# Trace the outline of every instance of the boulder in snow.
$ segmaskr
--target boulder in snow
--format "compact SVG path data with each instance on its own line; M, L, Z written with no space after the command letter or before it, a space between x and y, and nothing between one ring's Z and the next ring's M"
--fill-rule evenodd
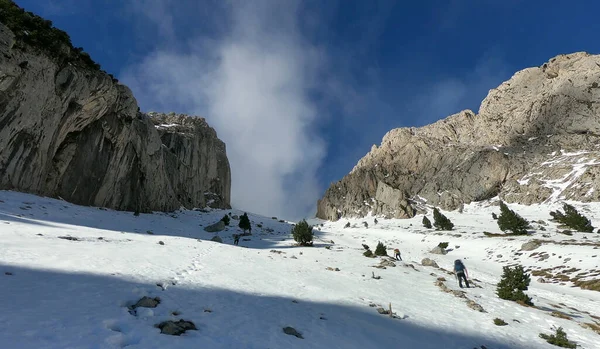
M139 307L152 308L156 308L159 303L160 305L160 301L161 301L159 297L152 298L145 296L144 296L135 304L131 307L131 309L135 309Z
M225 223L221 220L214 224L204 227L204 230L207 232L217 232L221 231L225 229Z
M160 329L162 334L166 334L171 335L178 336L184 333L189 330L198 330L193 322L184 320L180 320L178 321L165 321L155 326Z
M447 253L446 249L439 246L437 246L431 250L430 253L435 254L437 254L446 255Z
M433 260L429 258L424 258L421 262L422 265L425 266L431 266L437 268L439 268L438 264Z
M210 240L212 241L220 243L223 243L223 241L219 236L215 236Z
M529 251L534 250L541 246L541 243L537 240L533 240L522 244L521 249L521 251Z
M300 333L292 327L287 326L289 327L283 327L283 332L288 335L292 335L298 338L303 339L303 337L301 333Z

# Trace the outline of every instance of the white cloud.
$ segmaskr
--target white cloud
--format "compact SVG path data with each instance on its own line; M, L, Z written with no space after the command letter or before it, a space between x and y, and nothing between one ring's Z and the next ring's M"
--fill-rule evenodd
M204 116L226 144L232 171L232 206L265 215L275 215L291 218L300 218L310 213L321 192L315 174L324 156L324 142L312 131L317 116L316 109L308 95L322 62L319 51L303 40L296 27L297 22L296 7L287 2L283 4L252 1L236 3L229 7L231 24L229 33L209 41L199 35L187 38L189 45L175 49L173 43L166 42L160 45L142 61L124 70L121 77L124 83L131 87L142 108L164 111L175 111ZM165 11L166 7L159 1L153 0L153 8L146 8L141 12L162 27L169 38L175 33L171 24L178 19L165 14L166 21L154 16L158 10Z

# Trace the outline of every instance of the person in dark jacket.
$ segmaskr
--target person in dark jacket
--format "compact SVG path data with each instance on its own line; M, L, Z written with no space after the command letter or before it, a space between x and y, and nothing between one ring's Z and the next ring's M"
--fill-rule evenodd
M239 243L240 236L237 234L235 234L234 237L234 245L238 245Z
M468 276L468 272L462 261L460 259L456 259L454 263L454 271L458 280L460 288L463 288L462 280L463 282L463 279L465 283L467 288L469 288Z

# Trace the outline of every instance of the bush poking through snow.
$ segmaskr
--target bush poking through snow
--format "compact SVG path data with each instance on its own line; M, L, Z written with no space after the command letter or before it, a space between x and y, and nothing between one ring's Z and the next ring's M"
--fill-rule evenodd
M313 227L307 224L306 220L302 220L302 221L296 224L292 229L292 233L294 240L302 246L311 246L313 243Z
M350 228L351 226L350 222L347 222L344 226L344 228Z
M498 215L497 217L496 213L491 212L493 213L491 214L493 219L496 220L498 220Z
M423 218L422 223L425 228L429 229L433 228L432 227L431 221L426 217L428 216L423 216Z
M382 243L380 242L379 241L375 250L375 255L380 256L385 256L387 255L386 246Z
M371 250L367 250L362 254L366 257L370 257L368 258L374 257L374 255L372 251Z
M446 249L448 247L449 243L447 242L441 242L438 244L438 248L439 247L443 249Z
M576 348L577 344L573 342L568 340L567 335L561 327L556 329L556 333L548 335L541 333L538 335L543 339L544 339L549 343L559 347L568 348Z
M518 265L513 268L507 266L503 267L503 273L500 281L497 285L497 294L501 299L510 300L523 303L532 307L533 304L530 297L526 295L523 291L527 290L530 283L530 275L525 273L522 265Z
M594 228L591 223L589 219L582 215L572 206L564 202L563 206L564 214L559 210L555 211L551 211L550 214L553 218L553 220L566 226L574 230L581 232L593 232Z
M433 226L438 230L452 230L454 226L454 224L436 208L435 207L433 213L434 221Z
M238 227L244 231L244 234L247 230L251 230L251 224L248 216L247 213L244 213L240 218L239 222Z
M229 226L230 221L230 217L226 214L226 216L225 214L221 220L222 221L223 221L226 226Z
M499 318L496 318L493 320L495 325L500 326L505 326L508 324L505 321Z
M527 230L530 226L528 221L512 210L511 211L504 202L500 201L500 207L501 213L497 220L498 225L501 231L510 231L514 234L521 235L527 235Z

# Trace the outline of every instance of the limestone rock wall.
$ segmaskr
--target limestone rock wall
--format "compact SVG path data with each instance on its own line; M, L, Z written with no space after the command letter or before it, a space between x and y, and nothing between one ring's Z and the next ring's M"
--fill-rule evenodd
M171 122L182 124L180 132L172 133L158 129L155 124L163 122L140 112L137 103L130 90L103 72L70 64L59 65L56 61L32 47L14 48L15 37L7 27L0 23L0 189L9 189L62 198L73 203L107 207L122 210L172 210L181 207L200 207L210 203L218 207L229 207L230 187L230 173L224 145L203 119L180 116Z
M318 204L317 217L325 219L338 219L343 216L363 216L369 212L390 217L409 217L425 204L453 210L466 203L487 199L498 195L506 201L528 204L553 200L598 201L600 196L596 189L600 184L600 177L595 175L600 172L600 56L580 52L556 57L539 67L522 70L498 87L491 90L482 103L478 114L466 110L421 128L400 128L389 131L384 137L380 146L374 145L349 174L329 188Z

